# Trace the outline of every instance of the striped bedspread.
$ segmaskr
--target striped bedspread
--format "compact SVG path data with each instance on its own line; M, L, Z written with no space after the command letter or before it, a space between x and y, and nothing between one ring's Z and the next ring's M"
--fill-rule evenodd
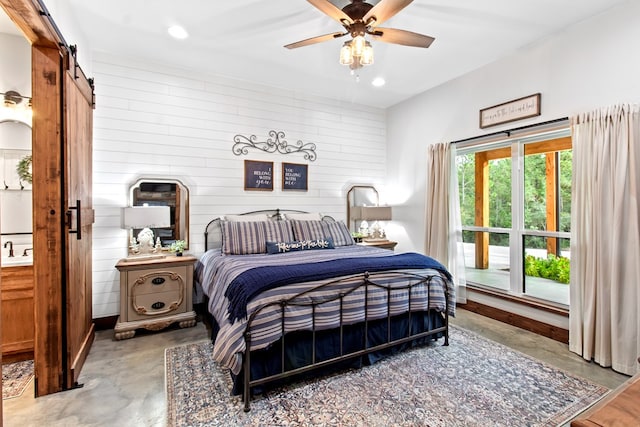
M209 311L215 318L220 328L214 344L214 359L236 374L240 371L245 344L243 335L246 325L246 319L233 321L229 315L229 301L225 296L228 287L235 277L251 268L263 266L292 265L303 263L328 261L334 259L361 257L390 256L394 253L383 249L358 246L347 246L329 250L315 250L276 254L242 255L222 255L219 249L206 252L196 266L195 277L209 299ZM414 287L411 297L411 310L435 309L439 311L445 311L445 287L449 292L449 315L455 315L455 293L453 283L435 269L414 269L405 271L421 276L433 276L431 286L421 285ZM260 312L253 323L251 350L264 348L281 338L280 308L275 306ZM288 285L267 290L247 304L247 312L251 313L264 304L293 296L327 281L326 279ZM348 295L343 302L343 323L350 324L364 321L364 291L357 291ZM329 329L338 327L340 322L339 301L319 305L316 311L316 329ZM311 330L312 325L309 307L287 307L287 319L285 332L304 330ZM371 288L367 294L369 320L387 316L387 291ZM408 291L398 289L391 292L391 315L408 312ZM335 295L342 289L347 289L360 279L351 279L323 289L321 293L314 293L312 298L321 298L328 295ZM394 273L377 273L376 282L403 285L408 283L406 278L401 281ZM415 283L419 282L421 278L415 277Z

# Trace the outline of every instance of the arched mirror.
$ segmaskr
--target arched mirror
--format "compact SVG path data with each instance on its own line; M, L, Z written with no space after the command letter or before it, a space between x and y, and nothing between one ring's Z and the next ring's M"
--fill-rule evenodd
M349 227L351 232L359 232L359 223L361 219L359 215L359 208L365 206L378 206L379 202L379 195L375 187L368 185L353 185L347 193L347 216L349 220Z
M378 192L373 186L365 185L356 185L351 187L347 194L347 214L349 221L349 227L356 241L362 238L365 242L386 240L386 233L384 229L384 222L392 220L392 210L390 206L380 206Z
M184 240L186 244L185 249L188 249L189 239L189 190L182 182L176 179L150 178L140 178L130 187L129 196L129 200L130 206L168 206L170 209L170 226L162 228L155 229L155 235L160 238L161 243L164 248L169 246L177 240ZM132 231L136 234L136 229Z
M30 125L24 122L15 120L0 120L0 174L2 178L0 198L2 224L1 229L3 235L12 234L30 234L32 230L32 196L31 192L32 184L32 130Z

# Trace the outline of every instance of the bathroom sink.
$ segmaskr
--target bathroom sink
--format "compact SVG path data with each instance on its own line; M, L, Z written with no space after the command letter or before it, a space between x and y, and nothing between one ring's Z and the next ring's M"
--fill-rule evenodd
M1 262L1 266L4 267L20 266L31 265L33 264L33 256L16 256L14 257L2 257Z

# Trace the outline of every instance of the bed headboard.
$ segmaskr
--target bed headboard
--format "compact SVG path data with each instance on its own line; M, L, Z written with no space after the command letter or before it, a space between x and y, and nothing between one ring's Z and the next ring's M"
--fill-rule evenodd
M221 220L224 218L218 217L209 222L205 228L204 236L205 244L205 252L210 249L218 249L222 247L222 237ZM310 213L306 211L288 209L267 209L265 210L260 210L242 213L237 215L252 215L265 214L272 220L277 221L285 219L284 215L289 213L302 214ZM330 216L322 216L322 221L335 222L334 218Z

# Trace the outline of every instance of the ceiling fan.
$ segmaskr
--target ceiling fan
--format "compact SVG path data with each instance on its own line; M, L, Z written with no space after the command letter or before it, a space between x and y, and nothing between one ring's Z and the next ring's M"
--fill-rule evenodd
M384 42L416 47L428 48L435 39L432 37L405 30L377 27L410 4L414 0L382 0L374 6L362 0L351 0L350 4L340 9L327 0L308 0L312 5L341 24L346 31L332 33L314 37L285 45L287 49L292 49L306 46L342 37L351 34L352 40L345 42L340 53L340 63L350 66L352 70L373 63L373 51L369 42L365 40L365 36L369 35L376 39Z

